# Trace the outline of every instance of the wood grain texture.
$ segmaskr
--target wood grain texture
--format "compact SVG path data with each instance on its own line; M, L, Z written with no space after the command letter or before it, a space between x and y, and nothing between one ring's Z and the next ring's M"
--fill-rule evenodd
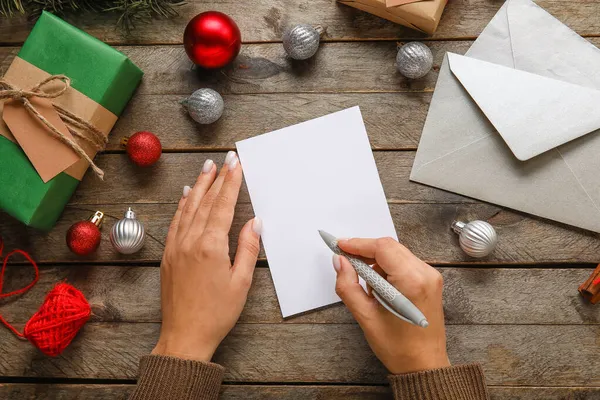
M437 71L446 51L463 54L473 42L470 41L430 42L434 58L434 70L421 80L410 80L396 72L395 59L397 51L395 42L324 43L315 57L305 61L295 61L287 58L281 45L274 43L245 45L236 60L229 66L219 70L209 71L195 68L181 46L129 46L117 47L142 69L145 75L136 94L188 95L200 87L211 87L223 94L294 93L385 92L399 92L432 91L437 79ZM4 73L19 50L14 47L1 47L0 52L0 70Z
M148 24L139 24L133 32L129 35L115 28L116 18L109 18L105 16L91 15L67 19L72 23L98 38L111 43L143 44L166 43L181 43L183 30L187 22L198 13L209 10L223 11L233 17L240 27L244 41L279 41L284 28L290 24L301 23L322 24L328 29L324 40L353 40L376 39L424 38L424 35L361 11L338 4L332 0L307 0L299 1L289 0L241 2L191 0L187 6L179 9L180 17L170 20L158 20ZM439 39L477 36L501 6L502 1L488 0L454 1L449 2L442 17L439 27L433 38ZM594 16L600 12L600 7L596 1L571 1L542 0L537 3L582 35L595 35L600 33L600 24ZM0 25L0 43L20 43L26 38L31 28L24 18L17 18L11 21L3 21Z
M193 185L206 159L213 159L220 167L223 163L226 152L212 153L167 153L162 155L158 163L150 168L141 168L134 165L125 154L104 154L97 157L96 164L105 171L106 180L100 182L90 170L69 202L73 206L80 206L92 204L117 204L178 203L184 185ZM389 202L394 203L473 203L476 201L458 195L409 181L414 158L414 152L394 152L385 151L373 153L382 183ZM249 203L250 200L246 185L242 186L238 203Z
M223 94L306 93L375 92L397 93L433 91L437 79L439 67L447 51L463 54L471 45L473 41L430 42L434 58L433 70L422 79L412 80L403 77L396 71L395 60L397 51L395 42L324 43L315 57L309 60L298 62L287 58L281 45L275 43L265 44L255 44L244 46L237 60L229 66L221 70L212 71L200 70L193 67L181 46L126 46L117 48L130 57L145 73L143 80L136 94L187 95L201 87L211 87ZM13 47L2 47L0 51L0 68L3 73L19 50ZM596 47L600 44L600 38L589 38Z
M225 400L297 400L316 399L339 400L389 400L393 397L388 386L321 386L247 385L230 385L226 384L222 386L220 399ZM118 384L114 385L104 384L58 384L54 385L44 384L8 384L0 384L0 397L6 400L103 400L107 399L120 400L126 400L135 388L133 384ZM564 387L555 388L533 387L506 387L490 386L491 400L600 400L600 388Z
M374 384L385 384L387 373L368 346L358 325L342 324L238 324L221 345L214 358L215 362L227 366L225 381L237 382L302 382ZM484 368L488 383L493 385L562 386L600 386L600 365L596 362L600 331L600 326L562 325L452 325L447 327L449 356L454 363L481 362ZM15 377L92 378L101 379L134 379L137 372L138 358L150 352L158 337L160 325L152 323L88 323L67 350L58 358L48 358L28 343L19 340L7 330L0 330L0 375Z
M577 286L586 279L591 270L586 268L560 269L548 269L452 268L439 268L444 278L444 306L447 325L467 324L600 324L600 315L597 308L583 300L576 291ZM96 322L160 322L160 288L159 267L76 266L42 267L40 281L31 291L13 301L0 302L0 313L12 323L24 324L41 304L45 295L58 282L65 280L82 291L92 306L93 314L92 320ZM334 324L354 324L354 319L345 306L339 304L284 320L281 315L270 272L267 268L256 268L247 303L240 319L241 323ZM22 266L9 268L4 292L27 285L32 276L32 271Z
M394 93L285 93L242 95L223 95L226 106L223 117L212 125L201 125L194 122L187 114L179 103L187 95L137 95L132 98L127 110L117 123L109 138L108 150L114 151L123 150L119 143L121 138L141 130L150 130L158 135L165 150L202 151L229 150L235 148L235 142L279 129L347 108L359 105L372 146L375 150L386 149L413 150L417 147L431 98L431 93L417 92L400 94Z
M600 252L600 235L527 216L486 204L390 204L390 211L397 230L399 240L425 261L435 264L480 263L529 264L538 263L597 263ZM41 233L26 227L5 214L0 213L0 236L5 238L6 249L19 248L29 251L38 262L73 262L77 263L98 262L159 262L162 257L167 230L176 208L176 204L137 204L134 208L139 218L145 225L148 236L144 247L139 253L132 255L117 254L111 247L107 232L116 220L120 219L126 209L125 204L111 205L96 205L68 206L54 229L48 233ZM457 245L457 236L449 229L454 219L467 220L481 219L489 221L495 226L499 235L499 244L494 254L484 260L469 259ZM81 258L71 253L65 245L65 233L74 222L89 218L97 209L105 212L104 234L99 248L93 255ZM237 242L237 236L243 224L254 217L250 203L237 205L230 238L230 252L234 254ZM172 195L179 196L179 188ZM153 184L149 178L147 184ZM259 257L264 258L264 251Z

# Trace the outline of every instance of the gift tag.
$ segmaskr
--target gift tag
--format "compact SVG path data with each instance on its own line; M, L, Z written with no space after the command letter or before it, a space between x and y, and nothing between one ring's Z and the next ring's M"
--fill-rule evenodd
M53 136L52 132L34 115L27 110L20 101L9 101L4 104L3 119L18 143L25 153L42 179L45 183L81 159L76 152ZM49 100L35 97L29 99L32 104L44 118L65 136L72 140L72 135Z

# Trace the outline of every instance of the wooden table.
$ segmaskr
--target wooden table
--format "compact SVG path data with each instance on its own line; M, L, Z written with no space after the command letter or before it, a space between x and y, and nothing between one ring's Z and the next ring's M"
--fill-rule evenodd
M92 15L70 21L121 50L146 72L144 81L111 135L109 149L96 160L107 176L105 183L87 175L54 230L48 234L38 234L0 213L0 233L9 248L20 247L30 251L41 264L41 280L32 291L15 302L4 303L0 311L10 321L22 325L38 307L47 291L58 281L65 279L81 289L93 305L94 316L63 356L52 359L0 328L0 399L89 399L126 398L135 382L139 357L151 351L160 330L159 265L167 228L184 185L193 183L206 157L221 162L236 141L355 105L360 105L400 239L419 256L439 267L445 278L445 302L449 352L453 363L482 362L493 399L600 399L600 309L587 304L577 295L577 286L585 280L600 257L600 236L409 182L408 177L444 52L464 53L503 2L498 0L450 0L437 33L427 42L435 56L435 69L422 80L408 81L395 72L396 42L424 38L415 32L329 0L191 1L176 19L138 26L130 37L114 28L114 20ZM241 320L221 346L214 360L228 367L222 392L224 399L390 399L385 370L373 355L348 311L341 305L282 321L264 252ZM193 70L180 44L184 25L194 14L211 9L227 12L239 23L245 43L234 65L207 75ZM128 206L133 206L149 235L145 248L134 256L119 256L111 248L106 227L101 248L87 260L71 255L65 245L66 228L97 210L105 211L109 228ZM487 220L497 227L501 243L492 258L479 265L463 256L449 227L454 218ZM315 58L301 63L288 60L279 41L284 25L298 22L319 23L328 27L323 45ZM600 2L542 0L537 3L600 46ZM212 87L222 93L227 107L221 120L212 126L198 126L185 115L178 102L199 87ZM142 170L131 165L119 144L120 138L140 130L150 130L160 135L165 153L156 167ZM32 27L20 19L0 25L0 68L5 71ZM232 251L242 223L253 215L248 195L244 188L233 228ZM5 290L21 286L30 278L30 269L18 262L9 274Z

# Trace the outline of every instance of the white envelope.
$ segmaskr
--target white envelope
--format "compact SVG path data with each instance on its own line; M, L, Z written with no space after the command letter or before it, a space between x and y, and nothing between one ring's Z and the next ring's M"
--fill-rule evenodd
M464 56L448 53L443 61L411 174L411 180L600 233L600 50L529 0L508 0L501 8Z

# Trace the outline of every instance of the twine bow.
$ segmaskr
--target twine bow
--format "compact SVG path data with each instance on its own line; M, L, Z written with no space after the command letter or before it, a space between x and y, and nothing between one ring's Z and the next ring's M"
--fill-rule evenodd
M103 170L98 167L79 144L66 136L55 127L42 115L38 111L29 99L35 97L50 99L56 98L64 94L70 86L70 79L64 75L51 75L29 90L23 90L4 80L0 80L0 100L4 100L9 99L19 101L24 105L26 109L43 123L48 129L54 137L75 151L78 155L86 160L99 178L103 180L104 174ZM85 141L91 145L96 152L100 151L104 149L108 141L105 135L93 125L55 103L52 103L62 120L71 125L87 133L83 134L67 125L67 127L72 135ZM59 81L63 83L63 87L55 91L43 91L43 86L54 81Z

